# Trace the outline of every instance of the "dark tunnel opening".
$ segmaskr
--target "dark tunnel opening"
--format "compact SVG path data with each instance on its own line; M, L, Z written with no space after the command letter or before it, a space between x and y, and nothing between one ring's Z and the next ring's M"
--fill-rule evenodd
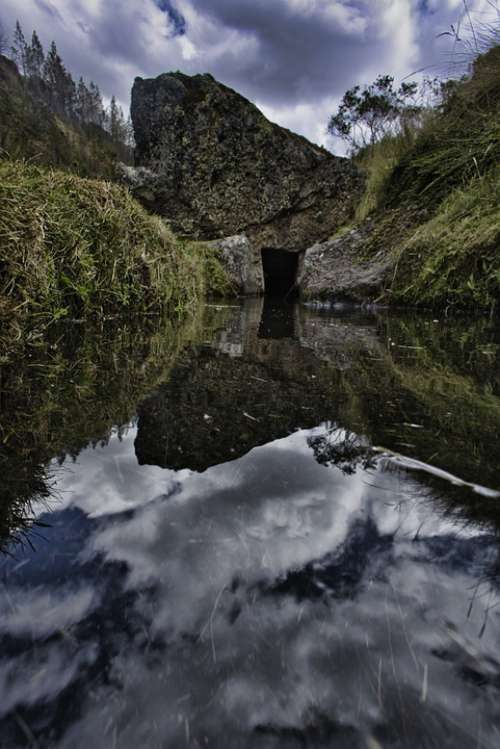
M265 294L270 296L279 297L291 296L296 293L296 284L298 268L299 254L300 253L268 248L262 250L262 262L264 277L264 282Z

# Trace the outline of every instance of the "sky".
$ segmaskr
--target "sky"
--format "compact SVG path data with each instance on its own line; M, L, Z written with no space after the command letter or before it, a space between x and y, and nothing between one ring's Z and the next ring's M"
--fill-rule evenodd
M439 36L461 21L463 30L467 22L466 7L477 24L492 17L497 0L1 0L0 19L8 31L18 18L27 37L35 27L45 47L54 39L65 63L75 77L82 75L97 82L106 98L115 94L126 110L129 104L131 84L136 76L153 77L163 72L180 70L188 74L209 72L217 79L251 99L272 120L334 150L335 145L326 134L327 119L335 111L344 92L353 85L369 83L379 74L390 73L399 81L424 67L430 75L446 73L449 67L453 42L451 36Z

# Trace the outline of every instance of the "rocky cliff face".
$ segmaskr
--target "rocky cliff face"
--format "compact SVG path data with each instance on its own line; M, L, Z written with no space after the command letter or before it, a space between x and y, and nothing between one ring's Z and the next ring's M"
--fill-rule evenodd
M214 239L245 232L255 252L268 247L297 251L304 250L318 240L329 237L349 216L362 185L362 179L351 163L268 121L253 104L209 75L187 76L179 72L161 75L155 79L136 79L132 91L131 113L136 141L136 174L134 192L147 206L168 219L177 233L204 239Z

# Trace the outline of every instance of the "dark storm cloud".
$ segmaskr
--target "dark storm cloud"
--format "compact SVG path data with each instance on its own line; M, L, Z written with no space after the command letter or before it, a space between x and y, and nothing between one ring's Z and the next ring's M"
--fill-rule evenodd
M179 69L187 73L208 72L252 99L272 118L317 140L324 140L326 119L347 87L359 82L368 82L379 73L386 72L402 77L423 66L440 61L440 52L449 49L450 39L436 37L461 15L464 6L460 0L25 0L20 8L18 0L3 0L0 15L6 27L12 28L18 16L28 37L35 27L46 47L53 37L67 65L74 75L96 80L107 97L114 93L127 107L131 84L136 75L153 76L165 71ZM487 0L471 0L470 6L474 12L490 7Z
M440 68L447 58L451 41L437 36L463 17L463 0L273 0L238 0L189 0L201 17L209 18L220 27L238 32L241 36L255 40L259 54L245 58L240 68L231 70L222 57L214 62L220 72L260 101L270 105L316 102L326 97L341 96L349 85L359 82L367 82L378 73L389 72L398 77L408 75L421 67ZM487 0L472 0L469 4L477 19Z
M199 12L228 28L235 30L243 37L254 39L259 53L245 60L243 66L238 71L224 70L223 57L216 66L221 68L220 72L235 79L233 83L242 85L254 96L267 103L309 101L342 89L346 74L352 77L363 63L368 61L370 53L368 48L360 55L359 43L370 21L356 11L346 13L344 19L325 18L324 9L317 8L312 12L300 12L285 2L267 3L258 1L244 0L237 7L226 0L194 0L194 4Z
M186 31L186 20L178 10L167 0L156 0L156 3L160 9L168 15L174 26L173 35L183 35Z

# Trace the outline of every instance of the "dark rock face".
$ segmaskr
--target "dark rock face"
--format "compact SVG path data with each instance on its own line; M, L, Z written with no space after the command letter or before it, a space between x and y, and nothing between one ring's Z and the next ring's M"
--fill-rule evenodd
M287 130L269 122L253 104L209 75L187 76L178 72L146 80L136 78L132 92L131 112L136 142L136 165L147 169L147 178L131 186L135 194L151 209L168 219L177 233L202 239L213 239L245 233L256 253L267 247L298 251L304 250L316 241L327 238L349 217L362 185L362 177L348 160L336 157Z
M344 403L348 401L343 383L347 371L359 355L367 352L378 358L383 354L373 324L354 328L354 341L351 336L351 327L340 323L333 326L331 319L321 325L321 318L298 308L272 308L268 319L262 300L253 300L234 312L233 326L227 324L218 341L213 344L192 348L181 355L172 371L168 382L161 385L154 394L142 402L138 409L138 431L134 447L139 464L148 464L179 470L185 468L198 471L240 457L253 448L292 433L299 427L310 428L339 417ZM278 320L284 315L284 326Z

